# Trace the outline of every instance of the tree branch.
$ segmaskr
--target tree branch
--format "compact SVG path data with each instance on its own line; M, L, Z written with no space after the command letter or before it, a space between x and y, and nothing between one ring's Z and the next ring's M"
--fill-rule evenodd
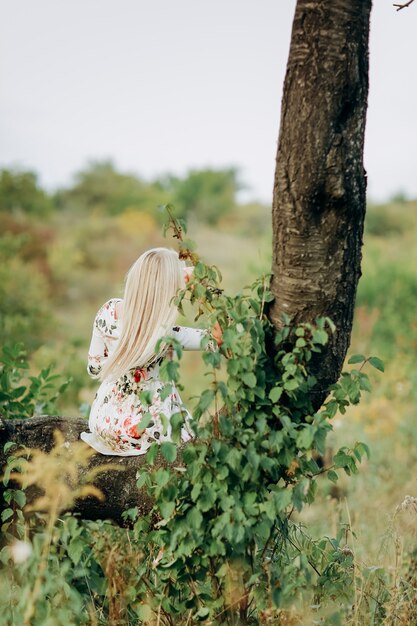
M393 4L394 7L396 7L396 10L399 11L410 6L414 1L415 0L407 0L409 1L403 4Z

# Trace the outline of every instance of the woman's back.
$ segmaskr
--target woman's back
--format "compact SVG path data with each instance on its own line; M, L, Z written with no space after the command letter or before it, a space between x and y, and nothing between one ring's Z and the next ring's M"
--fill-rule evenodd
M81 438L101 454L122 455L140 455L146 453L153 441L161 442L171 440L170 418L174 413L183 412L186 423L190 418L174 385L167 397L161 393L165 383L159 379L159 366L164 356L159 355L155 360L144 367L132 367L116 378L110 377L102 382L93 402L89 419L89 428L92 433L82 433ZM87 370L91 377L98 378L108 358L115 354L118 348L123 326L123 299L113 298L106 302L100 309L95 317L91 342L89 350ZM185 350L200 350L202 338L208 335L208 331L179 326L173 326L168 332L164 329L165 334L171 334L182 346ZM183 427L182 440L190 439L190 434ZM216 349L215 343L211 339L207 349Z

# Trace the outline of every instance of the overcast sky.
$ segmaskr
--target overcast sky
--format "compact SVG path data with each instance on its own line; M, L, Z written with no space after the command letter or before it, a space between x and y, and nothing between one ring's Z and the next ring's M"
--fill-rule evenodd
M37 171L43 184L51 189L71 183L73 174L91 159L112 158L118 167L151 178L165 172L184 174L188 168L236 166L241 169L243 181L250 187L246 195L270 202L281 98L295 0L0 0L0 167L19 166ZM371 56L370 93L365 155L370 197L380 201L400 191L417 198L417 69L417 3L397 13L389 0L374 0L371 34Z

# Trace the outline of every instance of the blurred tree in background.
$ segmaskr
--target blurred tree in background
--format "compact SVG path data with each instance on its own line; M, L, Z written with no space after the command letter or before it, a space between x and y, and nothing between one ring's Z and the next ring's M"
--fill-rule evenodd
M136 211L155 215L160 219L154 208L171 201L176 207L177 214L188 217L192 216L200 221L213 225L222 217L228 214L237 204L236 195L241 186L238 180L238 173L236 168L191 170L183 177L174 176L169 174L148 182L135 174L118 172L112 161L94 161L76 174L74 186L57 191L54 199L57 207L61 210L71 210L81 212L94 212L107 215L119 215L126 212L130 215Z
M39 347L46 339L46 331L50 326L52 316L48 307L49 293L47 277L29 261L24 259L24 251L27 246L28 239L24 234L17 235L5 232L0 235L0 345L11 344L23 342L30 352Z
M146 182L136 175L118 172L111 161L94 161L85 168L77 173L75 177L75 183L72 187L59 191L55 197L57 208L91 212L94 211L109 215L117 215L127 209L133 209L141 211L152 211L155 207L168 201L166 192L158 185Z
M238 171L234 168L218 170L211 169L195 170L190 170L184 179L173 177L165 179L166 189L170 192L178 214L187 217L192 216L213 226L222 217L228 213L237 204L236 195L241 186L238 180Z
M49 214L53 211L53 202L46 192L40 188L36 174L29 171L16 171L5 169L0 172L0 212L14 214L25 213L37 216L45 216Z

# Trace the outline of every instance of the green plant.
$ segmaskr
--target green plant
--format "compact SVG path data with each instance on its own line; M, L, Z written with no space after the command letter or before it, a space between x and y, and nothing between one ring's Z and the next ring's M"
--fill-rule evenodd
M417 305L417 275L409 268L405 267L397 262L386 263L382 260L377 271L367 273L359 285L357 304L377 313L376 319L372 329L370 340L384 358L391 358L399 351L407 353L414 359L416 353L415 348L417 340L417 328L415 320L415 312Z
M268 289L268 277L263 277L250 288L234 297L226 295L220 287L220 273L217 268L207 266L199 260L190 242L182 239L183 225L173 222L174 235L180 240L180 255L195 262L193 279L177 298L176 303L181 311L187 300L198 309L197 318L206 312L211 325L218 321L223 330L223 342L218 352L202 353L211 380L197 402L192 427L196 439L185 448L176 467L177 449L175 443L163 443L159 449L172 466L142 473L137 484L149 488L155 502L154 513L160 520L155 526L146 518L136 521L136 537L146 536L148 557L142 565L141 580L151 581L149 559L153 558L154 582L145 612L163 614L167 624L180 618L194 622L209 620L211 624L258 624L264 612L270 613L298 600L301 606L303 595L315 576L317 588L335 587L348 576L351 559L332 544L331 552L319 546L309 557L296 539L299 530L291 517L314 500L319 476L326 473L331 481L337 481L339 469L349 475L357 471L357 464L369 450L364 443L341 447L328 467L321 466L316 456L325 454L325 440L336 412L358 402L363 390L370 390L367 375L355 368L343 375L320 411L313 411L311 399L317 381L308 371L313 354L322 351L333 325L328 318L293 328L290 319L284 320L280 332L274 329L265 314L265 308L272 297ZM178 362L166 361L161 369L167 381L179 382ZM182 417L179 413L171 422L178 443ZM155 443L146 455L152 466L159 448ZM381 370L382 363L372 357L368 362ZM173 345L179 359L182 353L180 346ZM360 355L353 362L368 361ZM337 568L328 565L337 562Z
M56 401L69 384L71 380L64 380L62 376L53 373L53 365L43 368L37 376L27 376L29 365L27 361L27 353L22 344L20 343L13 346L4 345L0 359L0 415L4 418L22 418L31 417L36 414L54 413Z
M90 470L84 477L81 483L78 477L79 467L86 467L94 452L80 441L65 447L63 434L57 431L55 435L55 445L50 453L35 449L13 449L13 444L7 443L4 450L9 452L3 479L6 488L4 495L8 507L2 511L2 535L7 542L0 552L0 561L8 567L9 577L0 579L8 600L0 616L0 624L18 623L24 626L51 624L90 624L88 605L77 582L80 575L79 563L83 552L88 546L88 541L81 542L82 531L74 518L72 522L66 517L61 518L62 513L78 498L90 496L101 498L102 494L89 482L101 469ZM25 492L27 488L34 485L40 488L40 495L21 511L26 502ZM90 556L90 569L98 566Z

